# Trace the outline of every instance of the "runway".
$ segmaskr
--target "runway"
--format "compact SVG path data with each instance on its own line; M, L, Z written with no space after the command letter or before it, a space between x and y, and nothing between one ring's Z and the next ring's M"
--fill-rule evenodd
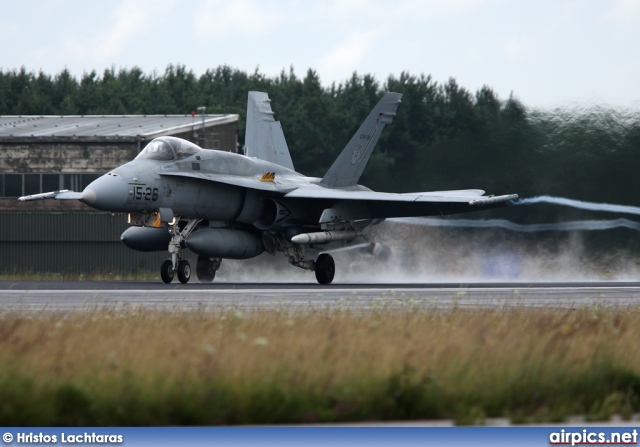
M553 307L564 308L597 307L640 308L640 282L501 283L443 284L355 284L322 286L315 284L288 283L284 284L230 283L191 283L184 285L177 283L168 285L158 282L132 281L33 282L27 281L0 281L0 312L36 314L53 312L64 313L104 310L121 311L127 310L204 311L210 312L236 310L244 312L266 310L295 311L332 310L346 310L362 312L392 310L475 308L482 309Z

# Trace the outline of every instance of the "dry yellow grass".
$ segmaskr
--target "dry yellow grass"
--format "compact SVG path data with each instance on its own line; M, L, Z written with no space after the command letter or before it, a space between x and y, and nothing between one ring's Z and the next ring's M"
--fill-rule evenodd
M414 310L357 314L343 311L315 311L310 313L271 311L244 314L229 310L218 313L129 311L125 313L102 311L91 314L0 316L0 387L25 379L30 385L25 385L35 395L45 396L66 385L80 391L98 415L101 401L111 404L125 397L135 399L138 410L145 405L160 405L171 397L176 405L189 404L196 414L202 406L218 405L215 421L192 415L194 423L268 422L269 411L279 415L273 423L286 419L289 411L291 421L410 417L455 417L465 423L465 417L509 416L518 420L528 418L554 419L573 412L586 412L605 417L613 412L629 413L638 409L638 393L640 393L640 310L574 309ZM278 397L259 403L258 417L251 406L275 388ZM283 400L294 406L279 413L276 410ZM120 423L127 423L127 409L120 409ZM181 423L168 419L165 413L156 423ZM177 397L186 396L183 403L175 403ZM97 418L97 424L110 420Z

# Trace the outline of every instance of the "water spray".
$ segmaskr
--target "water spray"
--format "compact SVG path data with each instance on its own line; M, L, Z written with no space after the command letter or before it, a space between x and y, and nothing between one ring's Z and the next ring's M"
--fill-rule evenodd
M501 228L517 232L569 231L588 231L607 230L617 228L626 228L640 231L640 222L622 218L611 220L587 220L540 224L518 224L507 220L497 219L480 220L470 219L409 218L387 219L394 222L436 227L475 228ZM512 201L511 203L516 206L546 203L594 211L640 215L640 207L613 204L589 202L560 197L546 196L529 198Z
M587 210L607 212L640 215L640 207L614 204L588 202L560 197L546 196L540 196L531 198L522 199L511 202L514 205L531 205L541 203L546 203L553 204Z
M393 218L386 221L434 227L467 228L501 228L517 232L569 231L588 231L607 230L617 228L626 228L640 231L640 222L630 220L622 218L613 220L588 220L541 224L519 224L503 219L474 220L470 219L449 219L427 218Z

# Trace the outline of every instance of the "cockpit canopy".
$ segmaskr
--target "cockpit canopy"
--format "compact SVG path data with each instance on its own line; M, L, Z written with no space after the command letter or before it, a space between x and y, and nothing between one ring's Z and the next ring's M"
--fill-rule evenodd
M174 137L166 136L153 139L135 158L137 160L143 159L163 161L174 161L186 158L195 154L201 150L198 146L188 141Z

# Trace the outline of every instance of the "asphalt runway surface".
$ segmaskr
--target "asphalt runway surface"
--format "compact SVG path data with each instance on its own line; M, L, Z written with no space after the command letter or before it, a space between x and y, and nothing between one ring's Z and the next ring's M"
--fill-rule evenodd
M153 281L37 281L0 281L0 312L18 313L67 312L89 312L99 310L115 310L140 309L178 311L218 311L233 310L246 311L275 310L336 310L347 309L355 311L472 308L549 307L566 308L597 307L640 308L640 282L575 282L553 283L484 283L462 284L441 283L427 284L335 284L324 286L308 283L229 283L217 282L205 284L195 282L187 284L173 283L168 285Z

